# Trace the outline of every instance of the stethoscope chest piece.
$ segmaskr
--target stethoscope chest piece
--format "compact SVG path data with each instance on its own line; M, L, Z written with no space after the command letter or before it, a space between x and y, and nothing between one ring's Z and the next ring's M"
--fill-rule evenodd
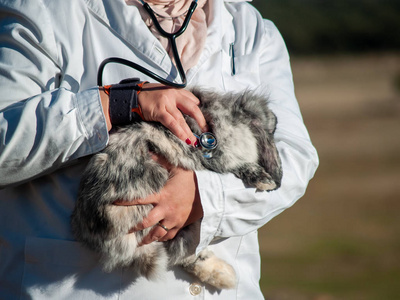
M196 135L197 139L198 137L198 142L197 147L200 148L203 153L204 158L212 158L212 154L213 150L217 148L218 143L216 138L215 135L209 132L204 132L206 133L203 133L199 136Z

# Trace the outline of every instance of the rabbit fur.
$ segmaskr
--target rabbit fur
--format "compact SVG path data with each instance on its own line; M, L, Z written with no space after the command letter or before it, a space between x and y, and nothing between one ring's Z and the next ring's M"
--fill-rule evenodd
M203 157L202 151L181 141L161 124L153 122L138 122L119 128L110 137L108 146L101 152L92 156L82 176L78 197L71 219L72 230L77 240L89 248L100 254L105 272L120 267L133 267L141 275L153 280L170 266L179 265L202 281L219 289L232 288L236 285L235 271L228 263L218 258L207 248L195 256L195 250L199 240L200 228L200 220L184 228L173 239L166 242L154 242L148 245L138 246L141 240L152 229L129 233L152 209L152 205L122 206L112 205L115 200L128 201L137 198L144 198L151 194L160 192L169 177L168 171L151 158L151 152L165 157L172 165L191 170L209 170L220 173L233 173L249 187L269 191L277 189L281 185L282 173L281 162L274 141L274 133L277 123L277 118L269 108L267 97L249 91L223 94L196 88L191 90L200 100L200 108L211 130L218 140L218 147L213 151L211 160ZM201 135L200 127L192 118L185 116L187 122L194 133Z

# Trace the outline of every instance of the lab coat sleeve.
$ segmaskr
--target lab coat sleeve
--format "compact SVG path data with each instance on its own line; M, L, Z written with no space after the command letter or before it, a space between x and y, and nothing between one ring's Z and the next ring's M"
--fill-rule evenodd
M318 158L317 153L311 142L302 118L295 95L289 58L283 39L274 24L265 20L264 25L265 30L261 44L260 65L260 79L263 85L261 89L268 93L270 101L269 106L277 116L278 123L275 135L275 141L282 161L283 173L282 185L279 189L271 192L263 192L257 191L253 188L246 188L242 181L231 174L219 174L208 171L197 171L196 173L204 214L202 221L200 236L200 242L197 248L197 253L205 247L215 238L223 238L244 235L257 229L265 224L280 213L291 206L304 194L309 181L313 176L318 165Z
M98 89L96 87L81 91L71 89L67 87L60 87L60 78L67 78L69 74L64 74L61 66L52 28L46 15L46 9L40 1L29 1L20 7L16 3L0 4L1 23L0 36L0 187L17 184L51 171L60 167L74 159L94 153L104 148L108 140L108 134L105 120L102 110Z

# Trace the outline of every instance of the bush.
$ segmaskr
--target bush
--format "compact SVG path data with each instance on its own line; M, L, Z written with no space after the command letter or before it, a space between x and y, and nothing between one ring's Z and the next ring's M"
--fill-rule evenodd
M400 1L396 0L338 0L334 1L314 0L255 0L251 3L262 13L264 17L273 21L278 27L284 37L290 52L294 54L317 54L348 53L380 51L400 51L400 35L397 31L400 27Z

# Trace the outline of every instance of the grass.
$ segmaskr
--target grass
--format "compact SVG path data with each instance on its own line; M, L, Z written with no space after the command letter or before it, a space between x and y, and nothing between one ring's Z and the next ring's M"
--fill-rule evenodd
M306 195L291 208L264 226L259 232L262 261L262 272L261 285L266 299L284 300L289 299L400 299L400 220L398 216L400 209L400 95L396 83L400 68L400 53L383 56L303 58L292 58L297 97L312 139L319 153L321 163L315 178L311 181Z
M275 272L264 279L265 288L271 293L290 290L296 300L298 296L311 299L327 295L340 299L397 299L399 292L398 281L400 274L399 263L394 263L397 259L399 247L390 243L385 244L390 246L391 252L386 249L381 249L381 245L365 239L356 239L352 237L334 236L328 236L307 244L295 254L278 255L271 257L262 257L264 262L268 261L266 268L274 267L280 272ZM268 269L262 273L269 273Z

